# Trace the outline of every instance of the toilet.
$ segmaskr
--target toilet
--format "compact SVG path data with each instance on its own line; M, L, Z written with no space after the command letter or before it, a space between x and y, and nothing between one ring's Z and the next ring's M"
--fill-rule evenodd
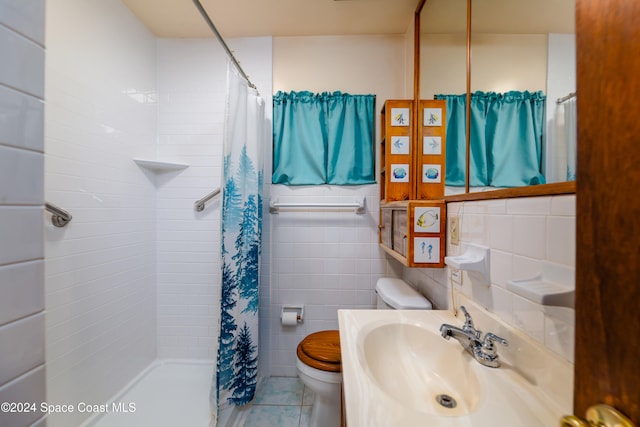
M311 412L309 427L335 427L340 426L341 416L341 390L342 374L339 330L327 330L310 334L300 342L297 348L297 358L296 363L298 375L302 382L314 392L315 396ZM415 309L428 310L432 309L432 304L403 280L395 278L382 278L377 281L376 287L377 297L377 309Z

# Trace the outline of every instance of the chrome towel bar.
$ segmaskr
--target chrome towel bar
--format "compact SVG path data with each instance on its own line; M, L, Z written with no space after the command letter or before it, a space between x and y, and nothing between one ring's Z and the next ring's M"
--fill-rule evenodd
M210 200L221 192L221 191L220 187L202 198L198 200L194 203L194 209L198 212L200 212L204 210L206 202Z
M67 225L67 223L71 221L72 217L70 213L65 210L54 205L48 202L45 202L45 209L52 214L51 220L53 225L57 227L63 227Z
M361 214L365 213L365 199L363 196L362 200L351 203L281 203L277 201L270 201L269 207L270 209L270 213L274 214L278 213L280 208L355 208L357 214Z

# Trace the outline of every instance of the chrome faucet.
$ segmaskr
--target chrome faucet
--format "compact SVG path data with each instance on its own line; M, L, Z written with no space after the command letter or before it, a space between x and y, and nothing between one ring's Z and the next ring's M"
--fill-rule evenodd
M497 350L495 343L499 343L508 347L508 341L492 333L487 333L482 340L482 332L476 329L471 316L463 305L460 307L466 319L462 328L447 324L442 324L440 330L442 337L448 340L452 337L459 341L462 346L480 363L483 365L494 368L499 366Z

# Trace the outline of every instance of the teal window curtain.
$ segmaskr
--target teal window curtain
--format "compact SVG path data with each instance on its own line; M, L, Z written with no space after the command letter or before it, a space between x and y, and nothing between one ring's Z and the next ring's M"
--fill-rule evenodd
M542 142L544 134L545 95L541 92L512 91L502 94L491 92L476 92L471 95L470 186L515 187L546 183L542 171ZM447 101L447 169L446 184L454 186L464 185L466 100L466 95L437 95L435 99L443 99Z
M278 92L273 98L273 168L272 183L290 185L317 185L321 184L344 185L370 184L375 182L375 153L374 148L375 126L375 95L352 95L340 92L315 94L307 91L286 93Z

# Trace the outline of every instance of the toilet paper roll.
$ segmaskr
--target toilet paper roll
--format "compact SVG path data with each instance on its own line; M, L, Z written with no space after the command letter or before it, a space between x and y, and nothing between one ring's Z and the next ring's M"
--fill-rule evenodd
M281 316L281 322L283 326L293 326L297 325L297 312L293 311L291 312L283 312Z

